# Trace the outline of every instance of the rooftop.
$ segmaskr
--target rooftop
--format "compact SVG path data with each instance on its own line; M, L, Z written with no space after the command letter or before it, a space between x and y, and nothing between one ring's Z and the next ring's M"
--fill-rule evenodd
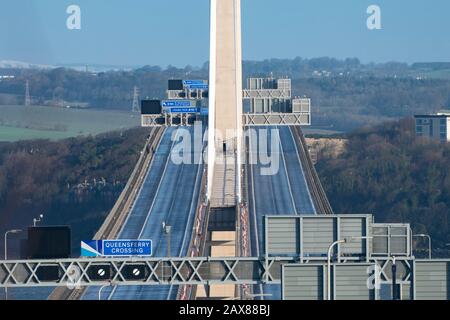
M442 110L438 112L437 115L441 116L445 115L443 116L450 116L450 110Z
M450 117L450 110L442 110L434 114L420 115L416 115L413 117L418 118L443 118Z

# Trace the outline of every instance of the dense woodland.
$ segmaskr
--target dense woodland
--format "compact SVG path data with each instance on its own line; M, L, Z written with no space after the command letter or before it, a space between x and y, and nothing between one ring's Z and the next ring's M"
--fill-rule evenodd
M115 132L92 137L80 137L53 142L42 140L0 144L0 235L12 228L27 228L39 214L44 213L44 224L49 225L72 225L74 247L79 247L79 240L83 237L90 239L95 232L113 205L126 183L143 147L147 130L138 128L122 132Z
M342 131L349 131L366 124L373 124L387 120L410 116L416 113L427 113L450 107L450 64L440 63L426 63L409 65L403 63L363 64L357 59L340 60L329 58L305 59L298 58L290 60L274 59L256 62L250 61L244 62L244 77L257 76L265 77L272 74L276 77L288 76L293 79L293 94L301 96L305 95L312 98L313 110L313 121L315 126ZM14 74L16 79L0 81L0 104L23 104L25 88L25 79L29 80L34 104L56 104L62 101L72 105L78 104L94 108L102 108L130 110L131 106L133 87L138 86L141 90L141 97L164 98L167 87L167 80L173 78L208 79L208 63L199 69L188 66L184 68L148 66L135 70L92 73L60 68L45 70L22 69L0 70L0 74Z
M349 142L346 151L337 158L321 158L317 165L317 169L323 185L336 213L374 213L377 222L411 222L415 233L426 233L432 236L434 249L450 249L446 245L450 243L450 143L442 143L415 137L413 119L409 118L400 121L387 123L373 127L361 129L348 135Z

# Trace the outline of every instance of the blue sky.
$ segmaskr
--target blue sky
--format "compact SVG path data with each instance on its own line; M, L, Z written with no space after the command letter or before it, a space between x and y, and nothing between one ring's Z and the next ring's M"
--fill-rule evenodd
M209 46L209 0L56 0L0 0L0 60L16 60L42 64L79 63L125 65L168 65L183 66L188 64L198 66L208 60ZM338 58L357 57L364 62L376 62L397 61L405 62L430 61L450 61L450 1L445 0L242 0L243 28L243 59L261 60L267 58L292 58L298 56L307 58L329 56ZM80 5L82 15L82 29L69 31L66 27L66 8L72 4ZM369 31L366 26L367 7L372 4L380 5L382 15L382 30Z

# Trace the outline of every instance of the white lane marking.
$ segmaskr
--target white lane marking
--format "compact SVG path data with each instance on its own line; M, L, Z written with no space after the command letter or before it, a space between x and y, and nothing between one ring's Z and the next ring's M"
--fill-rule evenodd
M290 127L289 130L296 152L297 158L299 162L300 167L302 171L302 174L303 180L305 184L309 199L314 212L316 213L317 212L313 202L311 194L305 177L305 171L299 156L299 150L298 150L296 142L291 129Z
M257 221L256 216L256 208L255 191L254 178L253 159L253 155L252 138L250 133L249 138L249 153L250 155L249 164L251 172L252 189L253 215L254 225L255 229L256 241L256 248L257 250L256 255L259 256L259 238Z
M286 175L288 187L292 204L293 206L293 211L295 215L297 212L296 206L291 186L290 179L287 169L287 166L285 158L284 151L283 147L279 130L277 130L278 140L279 138L280 149L284 165L284 170Z
M143 191L143 187L148 178L149 175L152 167L153 167L155 158L153 157L147 171L140 189L139 190L137 195L130 209L130 213L127 216L124 222L121 227L119 233L118 231L119 237L124 231L124 229L133 213L135 207L137 202L137 199L139 199L141 194ZM161 137L165 134L166 129L164 129L164 131ZM162 142L162 137L161 140Z
M148 214L144 222L139 235L138 238L139 239L141 238L144 230L147 224L152 210L156 201L157 196L159 193L160 188L167 169L169 163L171 158L170 156L176 141L177 141L179 130L178 132L178 128L176 131L176 135L175 139L173 139L171 146L165 165L163 172L163 173L159 182L157 190L153 199L152 204L148 212ZM118 286L114 286L109 296L108 295L108 300L111 300L114 295L116 290Z
M188 227L194 215L192 211L193 211L194 208L193 209L194 201L197 205L197 201L195 199L196 192L194 191L198 189L198 184L200 172L202 165L199 164L197 169L196 180L195 178L194 188L195 188L192 196L190 209L189 210L189 216L188 221L186 225L185 231L182 244L180 248L179 255L179 257L181 257L186 241L186 237L188 233ZM171 285L169 291L167 298L167 300L170 296L174 285ZM200 157L202 156L203 152L200 152ZM197 200L198 198L198 193L197 195ZM196 212L195 208L194 212Z
M256 242L256 255L258 256L260 255L259 244L259 237L257 220L256 215L255 185L254 180L253 156L252 138L252 134L249 134L249 153L250 155L249 164L251 172L252 190L253 215L254 225L254 230L256 237L255 236ZM263 289L263 286L259 284L260 290L260 292L264 293ZM256 148L257 150L257 145Z
M173 140L169 154L167 158L161 178L158 184L158 186L150 208L148 212L148 214L144 222L138 237L140 240L150 217L155 204L157 199L160 192L160 188L164 179L169 163L171 159L171 154L176 141L177 141L179 133L179 131L177 128L175 137Z

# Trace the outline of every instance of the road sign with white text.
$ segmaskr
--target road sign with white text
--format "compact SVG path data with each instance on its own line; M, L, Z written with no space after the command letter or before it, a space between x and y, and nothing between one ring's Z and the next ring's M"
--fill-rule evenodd
M81 241L81 255L85 257L96 257L100 256L113 257L141 256L152 256L152 240L92 240L88 241Z

